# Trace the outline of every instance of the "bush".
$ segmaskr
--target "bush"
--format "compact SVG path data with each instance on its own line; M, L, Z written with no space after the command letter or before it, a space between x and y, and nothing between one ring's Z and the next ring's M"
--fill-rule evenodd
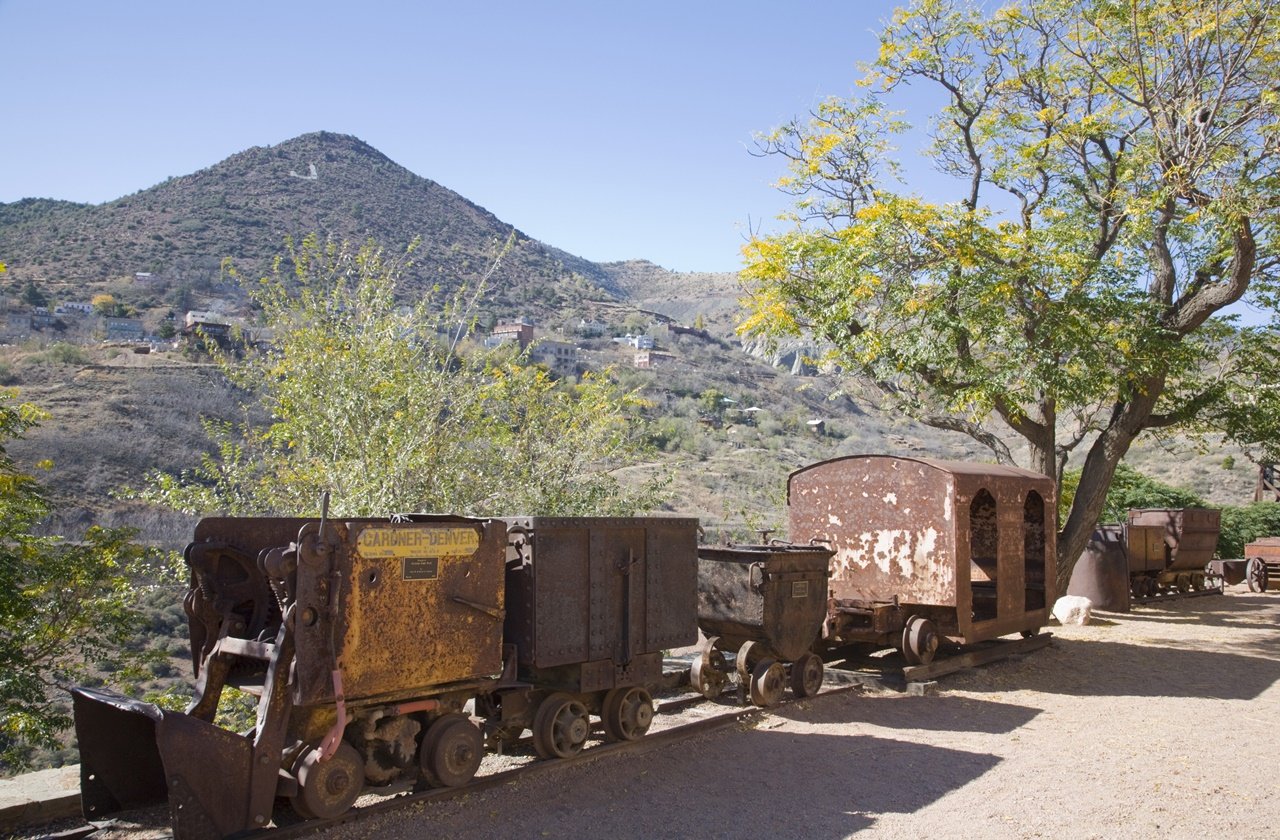
M63 342L58 342L50 345L46 351L40 355L41 359L57 364L72 365L86 365L90 363L90 358L86 351L78 346Z
M1261 537L1272 536L1280 536L1280 503L1270 502L1257 502L1243 507L1228 507L1223 509L1222 516L1221 532L1218 543L1218 555L1225 558L1240 558L1244 556L1244 548L1246 544Z

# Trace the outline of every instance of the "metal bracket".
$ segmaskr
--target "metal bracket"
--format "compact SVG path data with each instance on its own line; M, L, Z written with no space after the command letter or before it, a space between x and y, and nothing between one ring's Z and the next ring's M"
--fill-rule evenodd
M450 596L450 601L466 606L499 620L504 620L506 614L504 609L497 607L470 600L456 595Z

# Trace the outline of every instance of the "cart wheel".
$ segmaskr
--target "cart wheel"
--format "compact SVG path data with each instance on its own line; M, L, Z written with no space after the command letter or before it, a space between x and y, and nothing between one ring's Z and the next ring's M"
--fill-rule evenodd
M742 685L747 685L751 680L755 663L759 659L755 654L758 646L758 642L748 641L743 643L736 654L735 667Z
M813 653L806 653L791 666L790 682L793 693L800 697L808 697L816 695L821 689L823 677L823 663L821 657Z
M1191 576L1191 588L1195 591L1203 591L1206 587L1205 575L1201 573L1193 573Z
M770 658L766 658L757 663L754 668L750 680L750 698L754 705L767 708L776 705L781 699L785 686L785 668L782 664Z
M1175 579L1175 587L1180 594L1187 594L1191 589L1190 575L1186 574L1178 574Z
M626 741L637 740L645 734L651 725L654 713L652 699L648 691L641 687L619 687L610 691L606 696L603 706L603 720L606 732L610 739L616 741Z
M431 786L457 787L465 784L473 778L478 769L484 754L484 740L481 732L464 714L452 713L440 717L430 725L424 737L419 757L423 776Z
M555 693L543 701L535 716L533 728L534 749L540 758L569 758L580 752L590 732L590 720L585 704L564 693Z
M289 798L294 810L306 819L333 819L345 813L358 798L364 787L364 762L357 750L344 740L330 758L321 761L319 749L310 750L301 760L297 770L298 792Z
M939 638L934 623L928 619L918 616L912 616L907 621L904 627L902 641L902 652L909 665L919 665L926 664L932 661L939 645Z
M726 684L729 670L726 660L722 652L713 648L706 650L692 663L690 671L690 682L693 689L708 699L713 699L721 694Z
M1023 629L1020 633L1021 638L1026 639L1030 639L1040 634L1041 628L1039 627Z
M1268 571L1266 566L1262 559L1257 557L1249 559L1246 569L1246 575L1249 592L1266 592L1268 585Z

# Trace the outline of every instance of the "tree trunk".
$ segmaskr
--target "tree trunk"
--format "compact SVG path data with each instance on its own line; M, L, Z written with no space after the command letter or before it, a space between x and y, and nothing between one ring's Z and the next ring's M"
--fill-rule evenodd
M1126 402L1117 404L1110 422L1090 448L1082 469L1080 481L1067 519L1061 526L1057 539L1058 595L1065 594L1074 567L1095 529L1117 466L1150 418L1164 386L1164 376L1150 378L1134 391L1139 395Z

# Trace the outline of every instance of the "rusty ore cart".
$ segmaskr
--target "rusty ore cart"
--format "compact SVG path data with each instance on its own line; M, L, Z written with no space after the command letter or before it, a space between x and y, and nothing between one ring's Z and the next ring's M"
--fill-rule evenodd
M822 688L823 659L813 651L826 614L828 565L832 552L824 546L785 544L776 541L767 545L700 546L698 550L698 624L707 640L690 670L690 681L694 688L710 699L721 694L731 674L725 652L735 654L734 670L753 703L765 707L777 704L788 681L796 696L812 696Z
M1220 510L1205 508L1185 508L1181 509L1132 509L1127 514L1126 540L1132 593L1136 597L1147 597L1174 592L1184 593L1206 589L1206 568L1214 556L1220 531Z
M1124 523L1099 525L1072 572L1067 594L1088 597L1098 609L1122 612L1130 610L1131 600L1198 592L1218 587L1224 574L1222 564L1212 565L1220 529L1220 511L1216 509L1186 508L1182 509L1131 509Z
M601 715L609 737L619 740L637 739L647 731L654 712L651 694L662 678L663 649L693 645L697 640L696 609L698 519L663 517L612 518L525 517L507 519L508 537L506 638L517 650L520 680L540 687L535 694L498 694L487 712L502 737L510 738L526 726L533 729L535 750L544 757L569 757L580 750L589 732L588 711ZM528 703L537 702L538 710L531 715Z
M303 819L336 817L348 809L366 785L414 784L456 786L471 780L485 751L485 734L496 740L533 728L535 749L542 757L571 755L580 749L590 730L588 712L603 714L609 735L625 740L643 735L653 711L646 687L661 672L660 648L695 642L696 519L484 520L450 516L413 515L379 519L218 518L201 520L185 553L192 580L185 602L198 685L187 713L171 712L106 690L76 689L73 694L85 816L92 819L167 800L177 840L232 835L271 824L276 797L287 798ZM213 724L220 697L229 685L259 696L255 727L243 736Z
M854 643L869 643L898 648L911 665L932 661L942 637L968 644L1014 633L1033 635L1047 622L1055 575L1056 498L1054 481L1035 472L1005 466L874 455L840 457L792 472L787 486L791 540L824 542L834 550L824 642L829 648Z
M1270 590L1280 590L1280 537L1266 537L1247 544L1245 548L1245 556L1247 563L1245 577L1249 590L1253 592L1266 592Z

